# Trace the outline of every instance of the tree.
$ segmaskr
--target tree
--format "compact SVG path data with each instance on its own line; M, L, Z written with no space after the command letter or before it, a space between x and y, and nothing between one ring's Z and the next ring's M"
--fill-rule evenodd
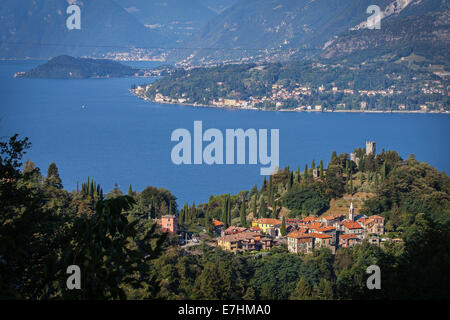
M322 180L324 176L323 165L323 160L321 160L320 163L319 171L320 175L320 177Z
M222 221L224 224L226 229L227 227L228 229L228 207L229 203L228 202L228 198L225 198L223 202L222 215Z
M255 300L256 298L255 293L255 289L254 291L253 287L249 286L246 291L245 295L241 298L244 300Z
M254 218L258 218L257 207L257 195L255 195L253 199L252 210L254 217Z
M76 219L70 232L71 243L62 258L59 278L62 279L60 286L65 288L65 265L77 265L82 268L83 280L83 290L64 290L62 295L66 298L79 299L126 299L123 285L130 286L134 288L142 288L143 283L154 283L149 270L149 266L143 259L156 259L162 252L162 246L167 234L157 235L155 223L144 236L141 243L134 248L130 247L138 234L135 228L137 221L130 223L122 212L129 209L135 203L133 199L127 196L122 196L108 200L100 201L96 204L95 214L90 216L81 216ZM157 241L152 245L152 238Z
M58 169L55 163L52 162L49 166L47 172L47 176L44 180L44 185L54 187L58 189L62 189L63 188L62 183L62 181L59 175Z
M282 236L286 236L286 226L285 217L283 216L281 225L280 230L280 232Z
M298 281L295 289L292 293L290 297L291 300L310 300L312 296L312 291L311 287L306 280L304 276L302 276L299 281Z
M246 227L247 226L246 215L246 204L244 201L241 205L240 212L240 223L242 227Z
M260 201L260 205L259 216L262 218L266 218L266 205L263 197L261 197Z
M314 297L320 300L331 300L334 298L333 287L331 281L322 278L321 280L320 278L319 284L314 287Z

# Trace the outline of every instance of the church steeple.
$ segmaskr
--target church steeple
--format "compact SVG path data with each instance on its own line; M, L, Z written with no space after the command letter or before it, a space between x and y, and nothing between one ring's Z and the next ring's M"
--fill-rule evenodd
M353 221L354 219L354 209L352 201L349 209L349 220Z

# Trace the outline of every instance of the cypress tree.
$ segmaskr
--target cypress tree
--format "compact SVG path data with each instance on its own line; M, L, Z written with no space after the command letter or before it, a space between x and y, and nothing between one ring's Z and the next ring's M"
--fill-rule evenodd
M315 166L315 162L313 158L311 166L311 170L314 170Z
M381 178L383 179L381 179L383 182L386 178L386 161L384 161L382 166L381 173Z
M232 219L231 214L231 200L229 197L228 202L228 211L227 215L228 221L228 226L232 225L231 224Z
M320 170L320 178L323 178L324 174L323 169L323 160L321 160L320 163L319 172Z
M262 218L266 218L266 209L264 199L265 198L261 197L260 204L260 211L259 216Z
M353 181L352 174L350 171L350 178L349 176L350 182L350 191L352 195L354 191L353 186Z
M246 227L247 226L246 217L246 204L244 201L241 205L240 212L240 223L242 227Z
M227 217L228 211L228 200L226 197L224 200L222 211L222 221L225 225L225 227L229 227L227 225L228 221Z
M304 180L306 181L308 178L308 168L307 164L305 164L304 173Z
M254 217L254 218L258 218L257 207L257 195L255 195L254 197L253 206L252 204L252 209Z
M127 195L131 197L133 196L133 192L131 184L130 183Z
M209 232L209 210L207 210L205 214L204 221L205 231L208 232Z
M280 230L280 232L282 236L285 236L286 234L286 229L285 216L284 218L283 216L281 225Z
M336 164L337 160L337 155L336 151L333 151L332 154L330 162L332 164Z

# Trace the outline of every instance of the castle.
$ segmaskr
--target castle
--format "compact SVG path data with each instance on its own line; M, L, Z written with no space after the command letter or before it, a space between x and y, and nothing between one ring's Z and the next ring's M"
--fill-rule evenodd
M366 141L366 155L371 155L369 154L375 155L376 153L376 142L374 141Z

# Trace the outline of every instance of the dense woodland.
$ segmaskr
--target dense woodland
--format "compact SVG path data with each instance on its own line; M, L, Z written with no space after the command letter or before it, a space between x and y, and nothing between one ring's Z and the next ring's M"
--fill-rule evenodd
M293 171L286 167L264 181L262 186L234 195L211 196L208 203L177 208L176 197L167 190L150 186L139 192L130 187L126 196L116 187L107 194L91 177L72 191L65 190L56 165L51 163L45 175L30 161L23 163L26 152L31 146L29 140L16 135L0 144L0 298L7 299L289 299L435 299L448 297L450 261L450 180L448 176L425 163L419 163L412 154L405 161L394 151L383 151L376 156L366 155L364 149L354 150L360 160L358 166L345 155L333 153L327 166L321 161ZM364 243L353 248L339 248L334 256L329 249L323 248L311 254L289 254L284 246L256 254L231 254L203 243L194 250L183 249L178 245L176 237L161 233L153 221L166 213L179 214L182 231L212 233L211 222L213 218L235 225L248 225L248 212L255 217L277 217L282 207L290 209L289 216L296 217L323 213L332 200L357 192L370 192L375 195L364 202L362 212L368 215L377 214L385 217L388 236L404 239L399 243L389 242L382 248ZM66 290L66 267L78 264L82 271L82 290ZM382 290L366 290L366 268L375 263L381 268ZM318 168L319 177L313 177L312 168Z

